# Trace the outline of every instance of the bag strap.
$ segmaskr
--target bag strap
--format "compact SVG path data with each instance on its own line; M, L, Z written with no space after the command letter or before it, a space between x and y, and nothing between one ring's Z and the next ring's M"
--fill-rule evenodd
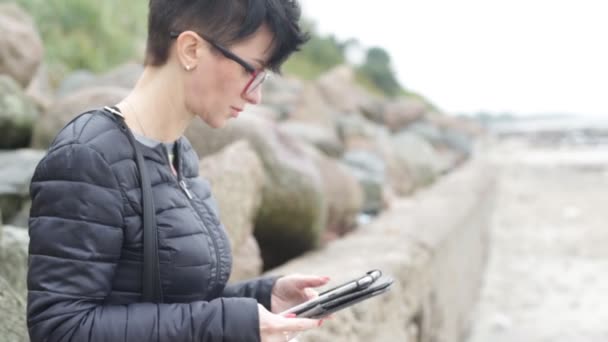
M117 107L104 107L105 111L110 113L118 119L117 123L122 131L126 134L135 152L137 168L139 170L142 194L143 220L143 263L142 286L142 298L144 302L163 303L162 289L160 285L160 277L158 247L158 233L151 184L141 151L137 146L134 136L125 123L123 115Z

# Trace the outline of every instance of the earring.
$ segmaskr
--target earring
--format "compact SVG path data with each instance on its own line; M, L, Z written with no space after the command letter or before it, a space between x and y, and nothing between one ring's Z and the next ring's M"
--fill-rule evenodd
M186 71L190 71L191 70L191 66L188 65L184 67Z

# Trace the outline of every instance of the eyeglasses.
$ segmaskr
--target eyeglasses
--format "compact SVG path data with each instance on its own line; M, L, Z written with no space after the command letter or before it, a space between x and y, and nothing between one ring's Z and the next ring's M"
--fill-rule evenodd
M243 94L250 94L254 92L269 78L270 74L264 69L256 69L250 64L226 48L218 44L214 41L204 35L197 33L199 36L210 44L227 58L232 60L242 66L251 76L251 78L246 85L243 91ZM170 32L170 38L175 39L182 33L178 32Z

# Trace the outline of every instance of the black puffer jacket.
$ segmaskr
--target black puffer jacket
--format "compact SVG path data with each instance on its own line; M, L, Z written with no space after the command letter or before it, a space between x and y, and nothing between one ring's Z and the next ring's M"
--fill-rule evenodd
M164 304L141 303L142 280L142 218L141 187L133 150L125 133L119 129L119 119L106 111L98 110L80 115L61 131L36 169L30 188L32 201L29 225L30 236L28 282L28 327L32 341L109 341L113 342L166 341L260 341L257 302L269 307L271 290L275 279L267 278L226 286L231 268L231 252L226 233L218 218L218 212L208 182L198 177L198 157L185 136L177 141L178 178L171 172L167 155L161 144L153 149L139 143L151 181L157 217L161 281Z

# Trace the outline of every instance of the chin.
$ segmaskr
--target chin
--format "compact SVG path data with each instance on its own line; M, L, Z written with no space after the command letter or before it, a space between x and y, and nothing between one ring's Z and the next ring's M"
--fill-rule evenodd
M201 116L200 115L201 120L207 125L212 128L217 129L221 128L225 126L228 120L228 119L221 117L217 117L205 118Z

